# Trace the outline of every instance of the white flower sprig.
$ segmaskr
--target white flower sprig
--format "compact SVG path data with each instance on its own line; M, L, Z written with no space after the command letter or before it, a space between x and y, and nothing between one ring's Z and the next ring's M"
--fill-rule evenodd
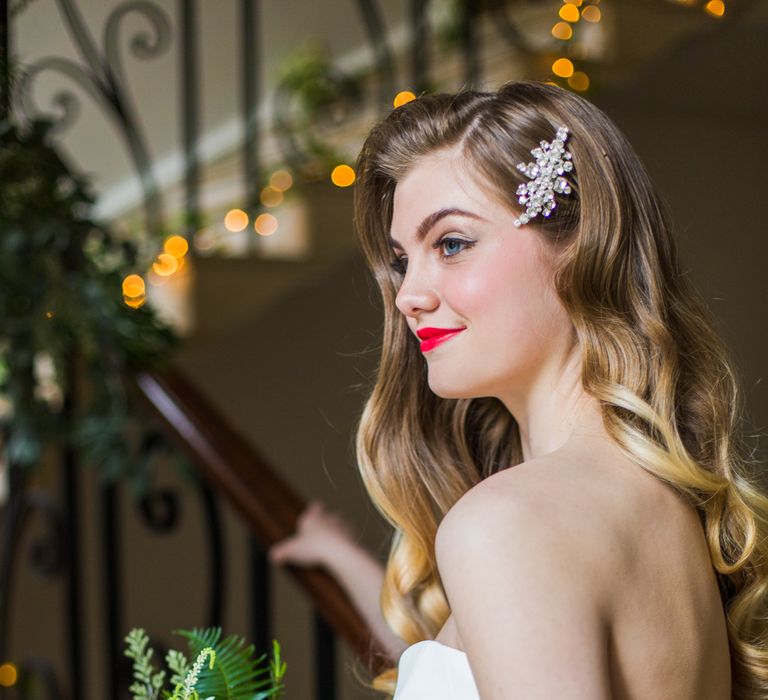
M209 658L209 669L213 669L215 661L216 655L215 651L210 647L206 647L200 651L194 663L188 672L182 688L176 687L170 700L198 700L199 696L195 688L199 675L202 670L206 660ZM205 699L208 700L214 700L216 699L212 696Z

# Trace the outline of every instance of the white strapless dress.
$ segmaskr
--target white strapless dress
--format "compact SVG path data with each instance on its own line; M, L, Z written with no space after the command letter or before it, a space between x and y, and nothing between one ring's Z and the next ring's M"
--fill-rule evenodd
M424 640L408 646L400 656L398 663L398 679L393 700L481 700L473 678L466 654L462 651L432 640Z

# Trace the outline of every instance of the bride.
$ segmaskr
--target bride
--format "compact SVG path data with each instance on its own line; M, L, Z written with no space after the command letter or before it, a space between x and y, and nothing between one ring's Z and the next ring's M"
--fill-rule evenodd
M298 533L270 550L273 562L322 563L336 574L397 666L374 678L373 686L401 700L507 700L514 698L714 700L768 698L768 500L740 437L739 391L730 358L696 292L681 269L667 213L631 146L607 116L583 98L551 85L527 81L506 83L497 91L426 95L394 110L369 133L358 159L354 214L363 252L381 291L384 308L383 341L377 379L357 428L359 470L372 501L395 530L385 571L356 545L348 529L314 503L299 523Z

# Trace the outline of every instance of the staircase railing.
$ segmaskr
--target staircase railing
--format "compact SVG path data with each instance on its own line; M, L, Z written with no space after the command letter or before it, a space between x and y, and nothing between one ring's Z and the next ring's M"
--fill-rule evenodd
M179 370L170 369L162 372L141 371L134 375L136 389L141 397L152 409L169 439L198 467L202 478L236 509L249 527L256 541L264 551L278 541L294 533L297 520L306 503L276 472L254 446L247 441ZM342 638L372 672L379 672L387 662L385 653L339 583L323 569L316 567L301 567L288 565L286 569L311 600L319 616L335 634ZM327 649L318 649L318 672L329 673L329 669L320 670L329 660ZM269 611L264 609L258 617L268 619Z

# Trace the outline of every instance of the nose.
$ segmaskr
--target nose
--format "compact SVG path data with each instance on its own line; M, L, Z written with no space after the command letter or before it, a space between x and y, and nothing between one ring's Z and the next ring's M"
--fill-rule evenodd
M434 310L439 304L439 297L429 276L418 270L409 263L407 271L396 297L396 306L404 316L417 318L420 313Z

